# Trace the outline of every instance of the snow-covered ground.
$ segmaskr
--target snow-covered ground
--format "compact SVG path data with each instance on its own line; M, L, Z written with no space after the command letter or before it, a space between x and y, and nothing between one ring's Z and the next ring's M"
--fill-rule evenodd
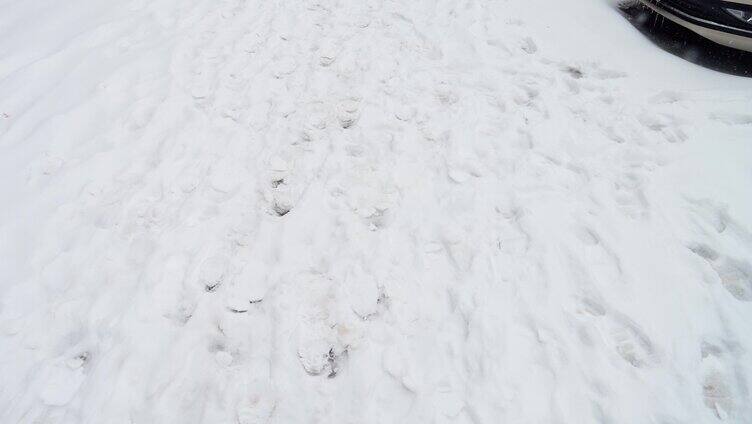
M0 8L0 423L16 423L751 423L752 415L752 81L702 69L653 47L605 0L361 0L131 0L5 0Z

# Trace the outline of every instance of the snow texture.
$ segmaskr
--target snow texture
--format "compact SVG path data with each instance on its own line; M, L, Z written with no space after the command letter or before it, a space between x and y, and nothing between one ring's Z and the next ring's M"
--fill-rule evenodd
M0 28L0 423L752 423L752 86L749 81L704 70L656 49L629 25L608 1L488 0L134 0L2 1Z

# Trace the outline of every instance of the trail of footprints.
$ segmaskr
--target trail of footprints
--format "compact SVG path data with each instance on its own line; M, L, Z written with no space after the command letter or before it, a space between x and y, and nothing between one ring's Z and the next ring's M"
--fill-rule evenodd
M752 410L746 401L750 395L748 386L743 375L740 359L743 353L738 345L731 341L725 340L703 341L699 349L700 362L699 367L701 377L702 395L705 406L713 411L716 417L721 420L727 420L732 417L743 417Z
M257 162L248 164L248 169L260 169L256 189L264 206L260 209L279 223L294 217L296 208L335 152L347 165L326 182L334 196L373 231L387 229L399 199L400 184L411 183L396 180L361 158L384 153L355 139L370 99L355 92L319 93L305 80L320 72L344 81L357 76L354 65L339 66L347 52L346 37L327 37L315 32L317 49L285 32L280 23L266 17L268 10L253 19L245 2L227 2L220 15L207 18L208 30L187 46L174 67L192 69L191 73L176 75L197 109L248 136ZM668 113L653 113L655 109L623 112L608 81L624 75L593 65L558 64L542 59L538 46L530 37L522 37L516 47L507 47L502 40L488 43L516 59L519 70L531 62L553 72L526 75L511 65L505 80L513 89L500 93L487 90L497 98L486 107L500 117L498 125L516 136L517 144L505 147L502 163L509 164L500 179L522 172L539 181L536 169L517 166L533 157L539 143L531 129L544 124L552 113L565 113L567 117L580 117L583 134L599 133L599 140L609 142L615 162L614 171L605 175L612 187L613 205L631 219L645 219L651 207L643 187L660 160L646 160L660 150L662 144L680 143L687 139L681 124ZM296 361L308 376L335 378L345 370L369 323L388 312L389 298L384 288L359 269L346 281L321 273L301 273L281 282L255 282L254 292L233 293L242 270L235 269L237 252L244 247L249 234L234 234L232 249L225 246L206 256L196 271L197 289L207 296L231 295L225 313L233 319L243 319L264 308L276 309L293 331ZM583 298L581 305L618 359L636 369L648 369L661 363L660 349L638 324L595 296ZM385 88L395 99L394 125L416 130L443 160L450 154L443 150L451 141L451 127L438 113L461 107L464 100L449 83L434 87L436 111L424 110L402 100L399 86ZM737 407L725 359L732 353L725 347L709 344L702 347L703 394L706 405L722 418ZM725 289L737 300L752 301L752 269L748 262L723 255L706 244L692 245L691 250L710 264ZM274 413L275 404L269 394L257 393L238 406L236 419L240 424L264 422ZM469 186L485 172L484 150L469 155L467 167L447 166L447 177L457 186ZM233 176L216 176L210 182L218 202L227 201L240 193ZM520 230L511 239L498 242L502 253L524 255L530 244L529 236ZM187 294L170 317L179 325L186 325L196 308L196 300ZM310 4L303 19L313 17L321 28L333 25L326 20L334 5ZM590 122L582 114L583 104L593 100L602 105L609 120ZM187 169L197 176L184 179L182 190L187 196L197 195L206 171ZM608 263L613 262L613 254L604 249L594 231L581 234ZM225 367L233 365L233 354L229 346L213 347L218 362ZM577 184L586 185L593 181L586 151L578 174ZM361 32L384 23L364 12L354 24ZM571 110L550 110L550 96L570 96ZM385 125L382 139L394 140L393 128ZM420 47L428 57L437 53L422 41ZM610 264L608 279L618 274L618 263ZM268 87L261 86L267 82L256 75L269 75ZM667 103L682 100L666 94ZM392 75L381 75L385 87ZM305 93L288 102L291 93ZM551 158L553 164L563 164L562 158ZM253 20L252 30L243 29ZM724 229L734 224L719 223ZM300 62L307 56L311 63Z
M744 258L733 257L723 252L738 241L747 246L752 240L752 235L740 224L733 219L725 208L707 200L688 200L688 209L700 233L704 233L709 243L697 242L688 245L689 250L709 266L716 278L713 284L720 284L733 299L740 302L752 302L752 264ZM704 341L700 349L700 369L703 400L706 406L713 411L716 417L721 420L744 416L752 411L749 404L745 401L750 395L747 382L741 369L740 358L744 353L734 340L720 340Z
M634 322L626 316L605 306L595 297L590 296L581 299L583 311L596 319L595 324L599 331L615 353L625 362L635 368L647 368L655 366L661 363L660 354L657 347L648 335Z
M724 246L733 246L740 242L747 246L752 240L752 235L729 215L725 209L706 201L689 201L689 209L695 218L695 222L699 230L707 235L708 240L714 240L718 248L702 242L690 244L689 249L696 255L706 261L713 270L722 286L736 299L743 302L752 302L752 262L745 258L736 257L723 253Z
M689 247L691 251L709 263L712 268L715 272L722 286L735 298L746 303L752 301L752 265L748 262L736 259L720 254L709 246L702 244L695 244Z

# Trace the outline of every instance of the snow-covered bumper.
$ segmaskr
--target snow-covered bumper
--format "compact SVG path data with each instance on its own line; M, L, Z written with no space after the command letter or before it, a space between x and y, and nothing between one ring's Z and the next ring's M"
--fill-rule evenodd
M752 0L737 0L733 1L713 0L639 0L645 5L659 14L684 27L710 40L722 45L742 50L752 52Z

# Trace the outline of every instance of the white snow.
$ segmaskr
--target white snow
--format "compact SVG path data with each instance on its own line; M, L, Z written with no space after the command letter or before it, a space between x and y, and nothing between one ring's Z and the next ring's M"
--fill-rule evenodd
M616 12L613 1L487 0L281 0L27 1L0 2L0 423L752 423L752 87L749 81L700 68L656 48Z

